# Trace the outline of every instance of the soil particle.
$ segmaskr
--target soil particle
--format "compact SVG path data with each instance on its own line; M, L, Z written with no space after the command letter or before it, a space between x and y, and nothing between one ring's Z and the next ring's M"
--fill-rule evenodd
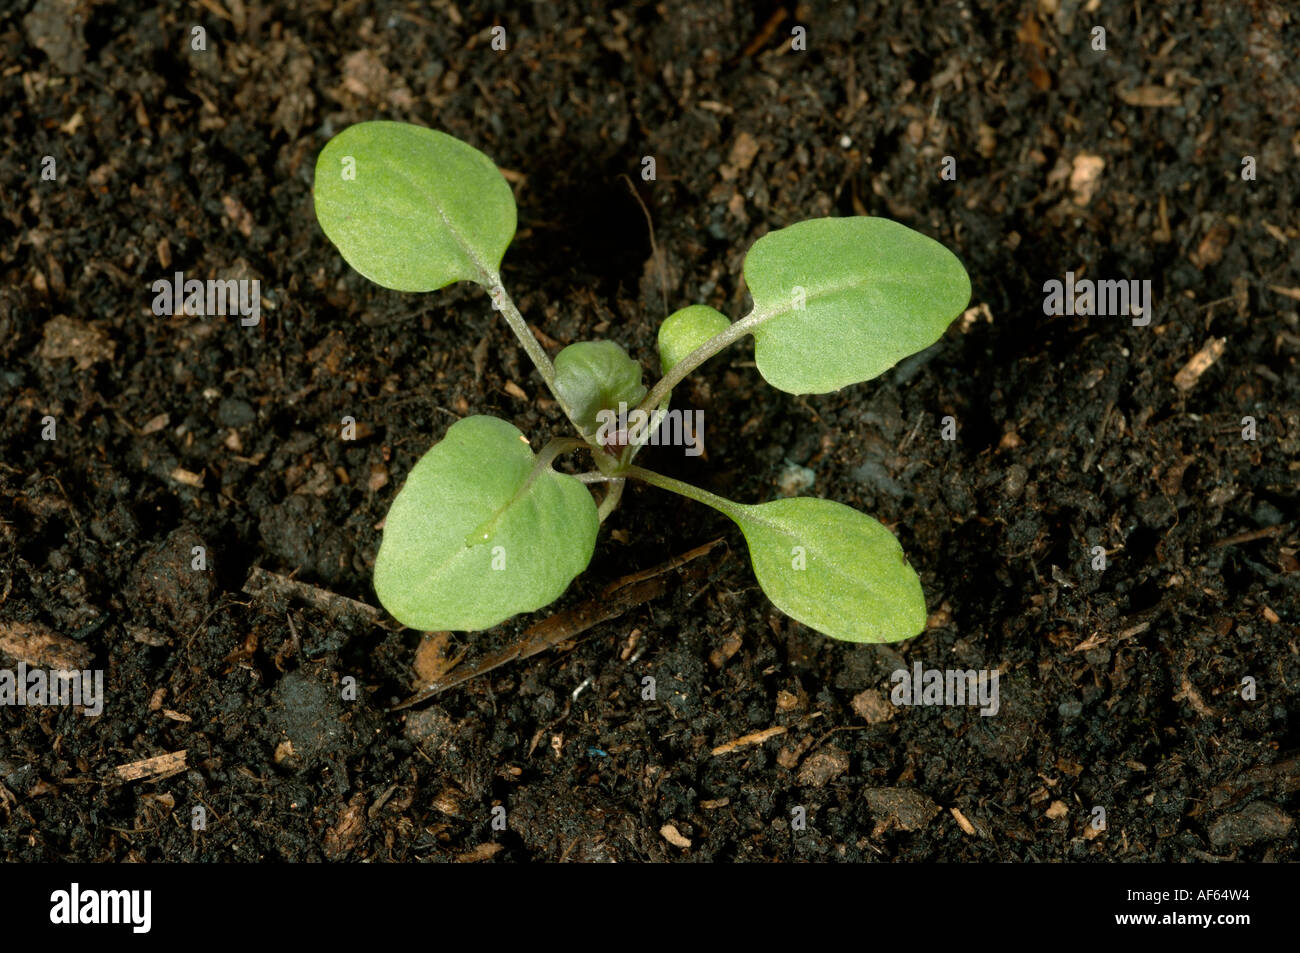
M832 781L850 769L848 754L838 748L827 747L817 751L805 758L798 772L798 780L800 784L821 787Z
M84 67L87 48L84 36L85 17L82 0L39 0L23 19L23 26L29 41L47 55L53 65L65 74L75 74Z
M113 360L114 346L103 329L65 316L56 316L44 325L44 337L40 353L41 358L52 361L70 357L74 359L77 370L84 371L97 362Z
M279 683L275 692L275 704L268 716L269 727L287 737L296 756L302 760L304 767L313 767L317 759L339 753L348 742L350 732L346 731L340 694L334 687L302 671L295 671L287 674Z
M213 575L207 568L208 554L206 544L192 528L184 526L170 532L165 540L146 554L139 564L133 595L135 601L158 627L188 636L208 612L215 586Z
M854 712L871 724L878 724L889 720L895 715L895 707L887 698L884 692L874 689L868 689L854 696L850 703Z
M884 787L865 789L862 794L876 822L873 833L876 837L892 828L910 832L924 827L940 812L940 808L926 796L913 789Z
M1210 842L1216 847L1230 847L1250 845L1262 841L1279 839L1287 836L1294 825L1294 819L1276 804L1261 801L1252 803L1233 813L1223 816L1214 822L1209 831Z

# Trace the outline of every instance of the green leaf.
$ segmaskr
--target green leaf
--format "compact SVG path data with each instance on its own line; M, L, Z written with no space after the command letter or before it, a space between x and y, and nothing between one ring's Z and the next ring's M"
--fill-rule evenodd
M412 292L432 291L462 279L482 283L494 278L516 228L516 210L512 190L491 160L473 147L445 133L406 123L375 120L352 125L332 138L320 153L315 170L314 198L316 215L323 230L348 263L368 279L393 290Z
M731 504L725 511L740 527L748 545L754 572L762 589L777 608L798 621L830 637L853 642L892 642L915 636L924 629L928 614L919 577L906 561L902 548L891 532L874 519L846 505L823 499L807 497L779 500L757 505Z
M566 346L557 356L554 363L556 388L559 396L572 411L574 424L591 434L599 427L598 413L603 410L618 410L620 402L626 403L629 409L635 408L647 391L641 380L643 372L640 364L631 358L622 347L612 341L585 341Z
M709 306L697 304L678 310L663 321L658 332L658 349L661 360L661 372L667 374L673 366L709 340L729 327L730 323L726 316Z
M414 629L474 631L492 627L510 616L539 609L556 599L591 560L599 525L596 506L588 489L576 479L541 466L517 427L496 418L474 415L460 421L415 465L389 511L374 571L374 586L382 604L397 620Z
M745 259L744 273L760 322L754 329L756 362L761 375L774 387L790 393L824 393L874 378L902 359L933 344L970 300L970 282L962 263L941 244L892 220L870 217L812 219L767 234L756 242Z

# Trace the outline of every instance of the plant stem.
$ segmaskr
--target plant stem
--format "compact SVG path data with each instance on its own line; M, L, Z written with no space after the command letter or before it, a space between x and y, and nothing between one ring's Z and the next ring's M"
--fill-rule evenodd
M574 418L574 414L557 389L553 363L527 325L521 314L501 282L499 274L491 272L485 274L484 286L487 290L495 309L501 313L543 378L548 388L575 429L587 436Z
M487 275L485 286L496 310L500 311L552 392L555 393L555 374L552 362L528 327L524 319L502 284L498 273L492 272Z
M728 328L711 338L680 361L662 378L654 386L637 408L647 412L663 403L676 385L690 373L710 358L754 329L770 317L768 313L754 310L747 316L731 324Z
M678 494L716 509L734 520L740 516L741 505L697 487L638 466L629 466L623 471L627 476L636 478L655 486Z
M534 466L534 473L540 472L543 468L549 467L558 456L565 453L588 446L584 440L577 438L552 438L538 454ZM534 478L530 475L530 481Z
M598 506L598 519L602 524L619 504L626 481L620 477L611 481L611 485Z

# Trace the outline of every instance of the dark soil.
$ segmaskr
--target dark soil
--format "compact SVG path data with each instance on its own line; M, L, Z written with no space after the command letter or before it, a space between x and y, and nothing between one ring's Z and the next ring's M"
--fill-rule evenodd
M559 860L1299 860L1300 508L1300 224L1294 206L1300 174L1300 20L1288 3L1019 3L637 4L588 11L571 4L352 2L149 4L38 0L0 14L2 120L0 273L0 667L66 658L107 673L103 716L57 707L0 709L0 851L7 860ZM972 309L936 346L867 385L796 399L765 386L745 345L706 365L681 397L706 412L707 461L649 452L650 463L745 502L776 498L793 464L813 471L811 493L855 505L893 527L924 583L932 618L923 636L887 647L836 644L779 615L755 585L739 533L718 514L635 487L605 527L591 570L547 612L450 643L473 658L510 644L527 625L720 535L726 540L654 599L564 645L395 714L386 707L413 692L419 634L308 590L244 589L255 568L374 605L369 579L384 514L412 464L462 415L498 414L540 442L564 421L486 297L468 285L425 296L386 292L352 272L316 226L310 197L315 156L335 131L373 117L413 121L454 133L492 156L516 187L521 226L503 273L526 318L557 344L606 335L651 364L663 309L707 301L734 318L746 312L742 256L764 232L816 215L885 214L938 239L958 253L973 278ZM1066 274L1153 281L1156 320L1043 315L1043 282ZM173 274L262 281L262 321L151 313L151 283ZM1000 670L1000 711L889 705L891 671L923 667ZM114 768L181 750L183 770L124 781ZM1174 378L1214 338L1223 354L1184 390ZM716 746L775 727L770 739L715 756ZM645 217L624 175L650 210L663 267L655 263ZM794 25L807 27L807 51L789 50ZM508 52L490 48L495 24L507 27ZM1093 25L1107 27L1107 51L1090 48ZM641 179L642 156L656 157L657 179ZM205 27L207 50L191 50L192 27ZM340 440L342 418L356 419L357 440ZM205 547L208 570L191 570L193 547Z

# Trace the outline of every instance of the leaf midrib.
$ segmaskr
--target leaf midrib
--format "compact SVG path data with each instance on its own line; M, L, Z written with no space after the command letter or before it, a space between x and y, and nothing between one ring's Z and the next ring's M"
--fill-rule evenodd
M536 468L534 456L534 466L526 477L512 493L509 499L494 511L489 517L474 524L465 536L475 532L485 526L489 527L489 537L472 545L463 543L453 549L452 553L442 562L432 569L423 580L426 586L432 586L433 582L455 563L480 545L486 545L490 543L501 520L507 511L522 500L535 481L540 471Z
M456 243L479 271L485 286L492 284L490 278L493 271L486 266L473 248L463 237L459 230L453 223L442 204L434 193L430 191L425 183L414 177L408 169L399 165L393 165L394 173L411 185L414 191L424 196L437 213Z
M868 290L862 286L871 284L870 278L859 281L852 281L823 288L807 295L805 299L805 305L819 299L846 291L855 290ZM771 319L804 310L796 308L791 305L777 310L767 310L756 308L748 317L758 316L754 329L755 333L765 325Z
M754 522L770 528L786 538L798 542L802 537L774 521L760 517L751 517L747 512L746 516ZM856 577L840 569L838 563L826 558L820 565L824 572L829 572L852 583L859 582ZM814 551L825 555L825 549L816 546Z

